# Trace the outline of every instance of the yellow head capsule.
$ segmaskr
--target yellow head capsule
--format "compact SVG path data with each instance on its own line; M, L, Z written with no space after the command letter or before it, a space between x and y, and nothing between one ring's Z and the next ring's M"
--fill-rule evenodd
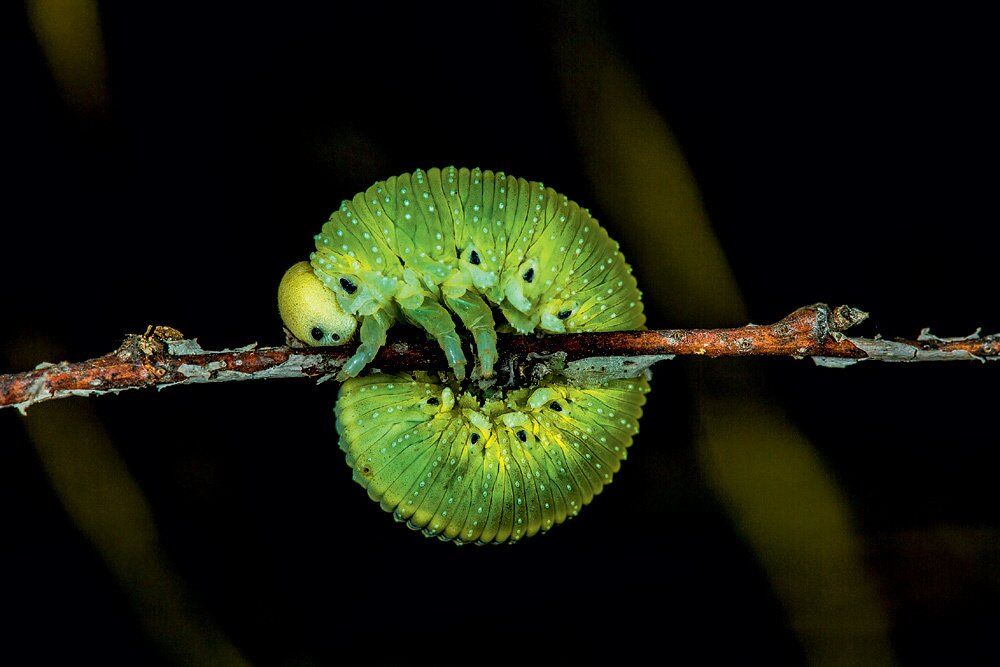
M285 325L295 337L311 346L330 346L343 345L351 339L357 326L357 319L344 311L339 305L334 292L323 285L308 262L303 261L292 266L284 275L278 288L278 305L281 317Z

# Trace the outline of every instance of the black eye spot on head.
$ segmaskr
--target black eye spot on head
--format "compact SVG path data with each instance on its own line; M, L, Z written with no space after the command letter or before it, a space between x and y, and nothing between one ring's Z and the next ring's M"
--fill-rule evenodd
M469 262L474 265L478 265L482 262L478 254L475 250L472 250L469 258Z
M558 318L562 320L568 319L572 314L572 310L563 310L565 311L560 311L557 315Z
M526 432L524 430L521 430L517 431L516 435L521 442L526 442L527 438Z
M318 327L313 327L310 334L314 340L319 341L324 337L324 333L322 329Z
M340 278L339 283L346 293L350 295L355 293L357 286L351 281L345 278Z
M529 283L533 281L534 275L534 268L530 268L523 274L522 278Z
M427 399L426 403L429 405L438 405L440 401L437 397L431 397Z
M471 438L470 437L471 444L475 445L479 440L480 438L479 434L475 433L472 433Z
M330 335L332 340L335 341L339 341L341 337L340 336L339 334L335 333L331 333Z
M550 403L549 407L554 411L558 412L562 412L563 408L562 407L558 402L554 401Z

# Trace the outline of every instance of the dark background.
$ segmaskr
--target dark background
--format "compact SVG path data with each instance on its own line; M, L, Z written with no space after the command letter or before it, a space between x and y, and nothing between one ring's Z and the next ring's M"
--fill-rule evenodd
M996 40L982 16L850 14L707 16L618 5L490 5L482 13L367 4L320 9L174 8L98 3L99 42L79 44L89 25L70 2L9 7L2 25L4 70L0 335L2 370L25 370L40 362L97 356L150 323L171 324L211 348L282 339L274 292L285 267L307 256L313 235L340 200L391 174L448 163L497 169L547 183L590 207L630 259L672 239L670 225L636 227L599 193L572 83L573 53L611 52L675 134L753 322L769 322L815 300L854 304L874 314L861 332L914 337L923 326L942 336L1000 331L995 258L998 250ZM259 664L327 664L352 655L376 662L593 660L607 652L624 658L846 663L884 640L899 663L987 662L1000 618L1000 515L996 502L998 365L973 363L823 369L807 361L683 359L658 367L638 439L616 481L574 521L513 547L459 547L429 540L394 523L353 484L336 444L332 410L337 386L288 381L188 387L39 406L30 419L66 425L54 435L11 411L0 412L0 605L7 609L0 652L30 651L37 661L71 657L108 663L221 662L229 647ZM799 431L850 521L844 535L823 532L801 552L792 538L768 552L709 478L698 443L706 396L768 407ZM850 603L804 621L780 584L783 565L815 575L791 596L837 599L854 582L827 568L825 540L850 539L884 625L853 624ZM687 285L659 279L652 262L633 261L652 327L742 324L714 309L673 306ZM144 503L158 534L133 535L133 501ZM45 25L64 26L68 50L39 47ZM111 463L107 479L92 467L96 450ZM794 499L801 478L792 476L777 497Z

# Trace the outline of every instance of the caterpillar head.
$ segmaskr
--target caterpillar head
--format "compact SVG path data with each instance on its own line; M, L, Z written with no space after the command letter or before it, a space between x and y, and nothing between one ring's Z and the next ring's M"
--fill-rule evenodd
M285 325L295 337L311 346L333 346L346 344L352 337L357 326L357 319L341 308L333 291L324 286L308 262L299 262L288 269L281 281L278 291L278 304L281 317Z

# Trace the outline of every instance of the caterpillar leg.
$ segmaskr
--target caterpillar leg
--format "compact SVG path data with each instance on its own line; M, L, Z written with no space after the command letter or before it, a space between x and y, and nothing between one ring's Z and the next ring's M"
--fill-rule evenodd
M366 365L372 361L380 348L385 344L388 330L394 321L392 315L385 310L381 309L374 313L363 317L360 332L361 343L353 356L346 362L338 375L338 380L343 381L358 374Z
M492 377L494 364L497 360L496 336L495 323L491 309L483 299L471 291L466 291L461 297L445 297L446 303L452 311L456 313L466 327L473 335L482 372L485 377Z
M450 366L458 379L464 379L467 360L461 346L461 341L456 331L455 324L450 314L444 307L429 299L425 299L421 305L411 308L402 305L403 313L413 322L422 328L435 338L442 349Z

